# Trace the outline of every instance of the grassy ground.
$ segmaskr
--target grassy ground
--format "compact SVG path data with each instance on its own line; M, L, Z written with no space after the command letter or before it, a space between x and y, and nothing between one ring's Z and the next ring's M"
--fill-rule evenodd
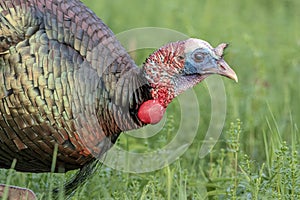
M187 151L176 161L163 169L148 173L137 174L122 172L103 166L96 173L83 187L79 188L71 199L300 199L300 191L299 148L300 142L299 132L300 112L300 94L299 89L300 59L299 55L300 49L300 2L296 0L257 0L249 1L231 0L227 1L207 0L178 1L170 0L160 1L156 0L147 2L137 0L125 1L86 0L85 3L96 12L99 17L116 33L139 27L162 27L178 31L190 36L204 39L215 45L221 42L230 42L230 47L227 51L225 58L238 74L239 80L238 85L224 78L227 98L227 109L226 120L222 135L209 155L204 158L199 158L199 150L210 121L210 98L205 82L194 89L198 96L201 115L197 136ZM26 174L5 170L0 170L0 182L7 182L16 185L30 188L36 192L39 198L47 197L49 193L49 188L62 185L74 172L65 175L45 174ZM131 149L140 148L149 148L169 140L173 137L172 132L176 132L177 125L176 116L181 114L175 101L168 111L168 117L167 126L161 132L160 136L140 143L127 135L120 137L119 144ZM137 62L141 63L150 51L139 51ZM191 118L188 123L196 123Z

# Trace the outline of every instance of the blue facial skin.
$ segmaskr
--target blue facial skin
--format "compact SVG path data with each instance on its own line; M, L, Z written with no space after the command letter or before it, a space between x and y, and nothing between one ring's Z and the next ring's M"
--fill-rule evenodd
M183 70L183 74L185 75L189 75L202 74L200 75L206 74L210 74L216 72L218 69L218 62L217 64L218 59L216 56L211 54L212 52L207 49L199 48L188 54L187 53L186 58L185 65Z

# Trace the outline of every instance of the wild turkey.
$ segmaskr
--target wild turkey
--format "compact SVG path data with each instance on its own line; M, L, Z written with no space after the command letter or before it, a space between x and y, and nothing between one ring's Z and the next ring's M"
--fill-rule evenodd
M138 68L134 62L114 36L112 32L94 13L77 0L0 0L0 6L0 114L0 168L10 168L13 158L17 160L15 169L20 171L33 172L47 172L51 170L52 157L55 146L58 146L57 159L55 171L65 171L82 168L109 149L115 142L119 135L123 131L139 128L147 124L153 124L160 121L168 104L178 95L185 90L195 85L211 74L221 74L237 81L237 76L223 59L223 51L227 45L222 43L214 49L205 41L193 38L168 44L160 48L147 58L142 68Z

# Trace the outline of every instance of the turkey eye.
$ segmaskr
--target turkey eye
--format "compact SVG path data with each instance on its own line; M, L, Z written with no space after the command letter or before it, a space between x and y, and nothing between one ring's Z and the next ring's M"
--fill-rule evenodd
M196 62L200 62L203 61L204 57L204 55L202 53L198 52L196 53L195 53L193 57Z

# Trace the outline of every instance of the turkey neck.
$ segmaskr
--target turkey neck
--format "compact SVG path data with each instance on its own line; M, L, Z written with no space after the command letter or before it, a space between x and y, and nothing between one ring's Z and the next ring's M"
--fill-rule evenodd
M112 143L118 137L121 132L139 128L145 125L138 119L137 114L139 106L145 101L151 99L150 87L144 75L143 71L134 64L128 54L123 56L123 63L114 62L112 65L107 68L107 73L103 74L99 83L103 85L99 87L96 110L98 119L105 134L111 136ZM121 69L120 73L111 72L117 68ZM115 77L110 77L112 73Z

